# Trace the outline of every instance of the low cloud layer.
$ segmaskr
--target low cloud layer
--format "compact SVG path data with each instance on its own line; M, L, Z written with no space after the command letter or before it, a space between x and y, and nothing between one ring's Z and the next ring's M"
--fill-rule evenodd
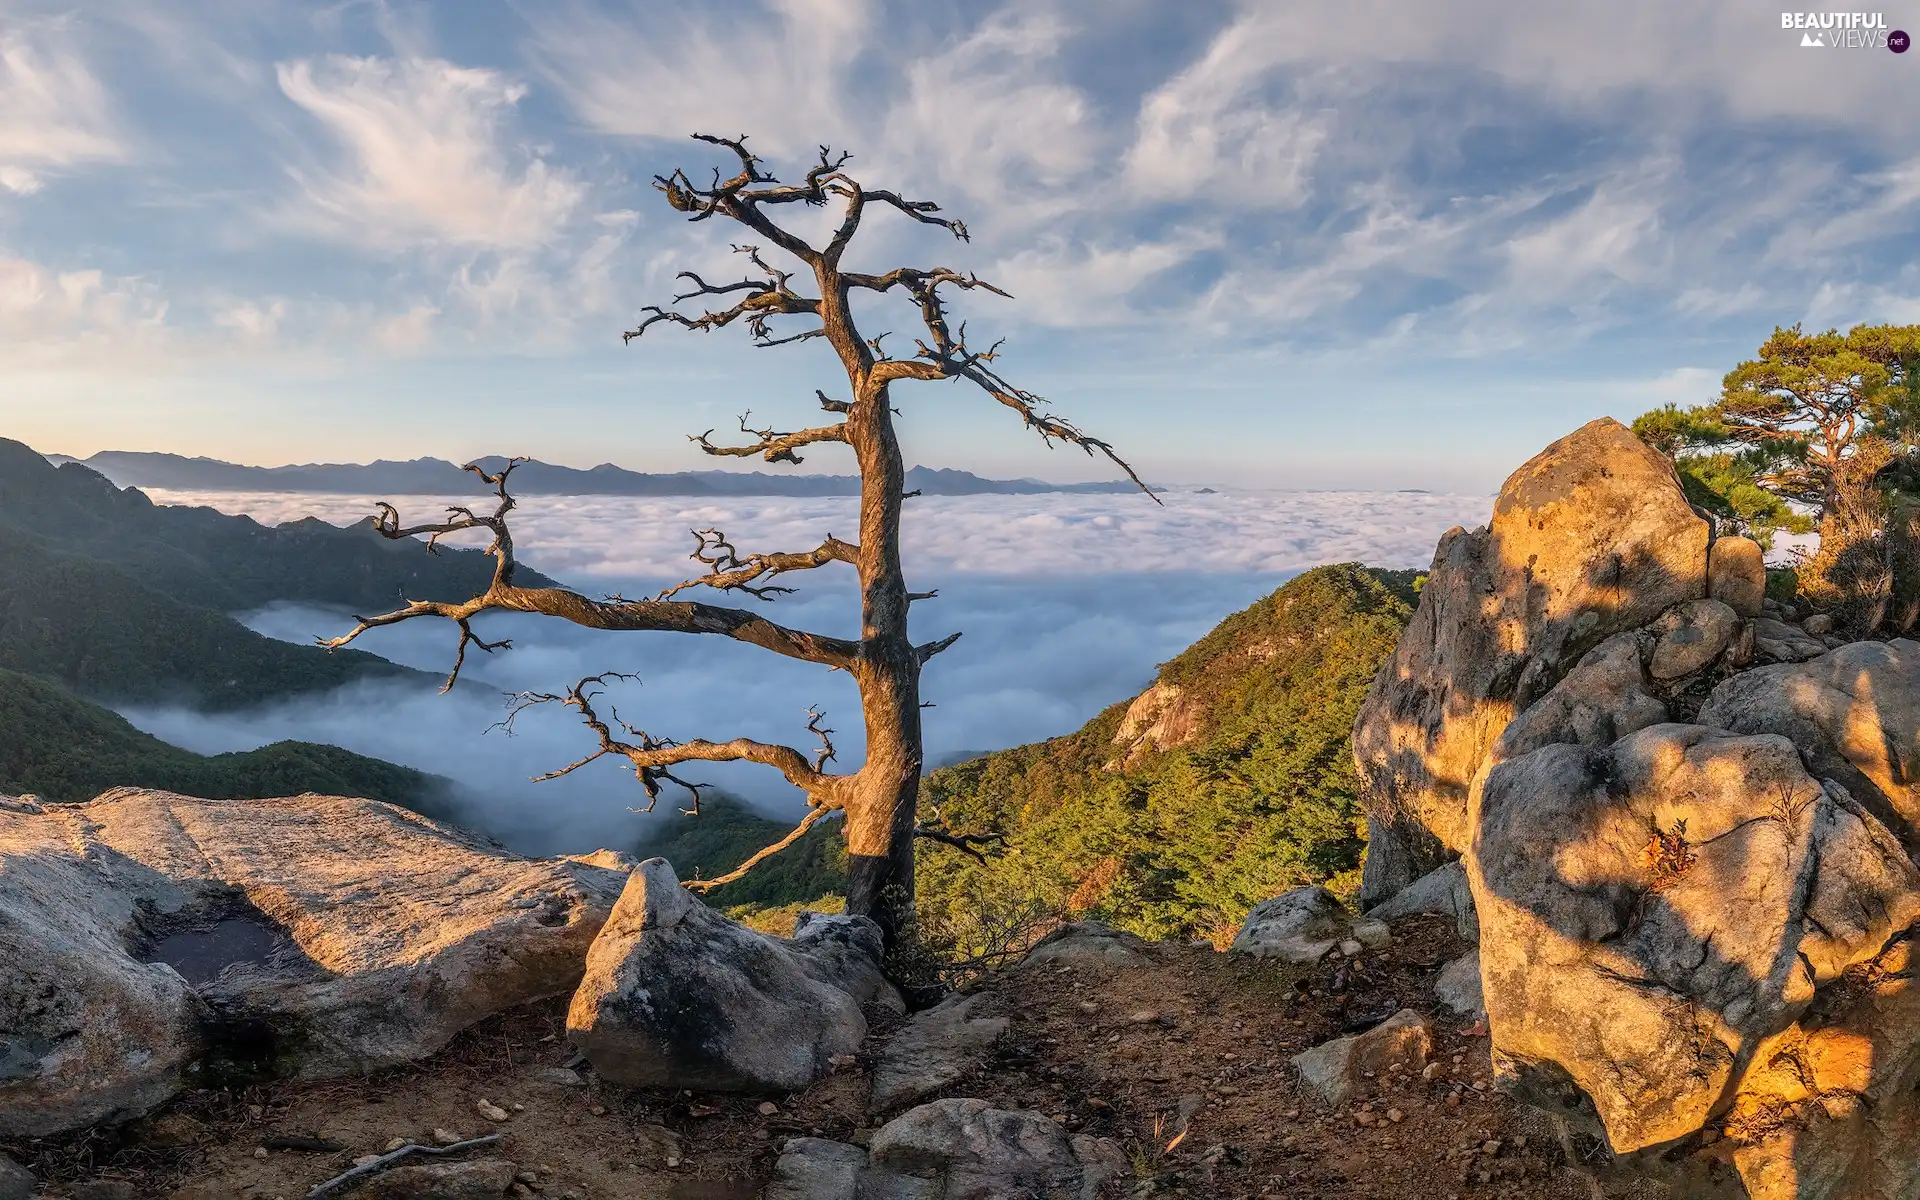
M915 501L907 558L916 586L938 586L940 598L915 606L916 638L963 631L962 640L931 663L924 679L927 748L931 761L1061 735L1147 684L1156 668L1219 622L1310 565L1354 559L1386 566L1424 566L1437 536L1452 523L1484 521L1488 499L1380 493L1281 493L1263 496L1172 495L1165 511L1138 497L964 497ZM482 637L512 639L511 652L470 656L465 687L443 696L428 685L365 684L244 714L207 715L180 708L127 710L136 726L205 754L252 747L288 737L331 743L454 778L477 809L477 822L518 848L539 852L634 844L650 820L673 819L683 798L667 792L652 818L628 813L645 798L618 761L596 763L565 779L536 785L526 780L583 756L593 743L574 715L553 705L526 712L511 737L491 728L505 715L504 693L558 691L583 676L611 670L636 674L640 682L615 684L610 697L624 719L658 736L749 737L808 745L804 711L815 703L827 714L844 767L857 766L863 753L857 697L848 678L723 639L661 634L605 634L539 618L505 614L481 621ZM515 535L533 563L588 591L648 595L684 565L687 526L715 524L738 531L742 547L790 548L854 527L846 502L749 501L707 506L635 498L530 498ZM851 583L841 572L818 572L768 609L786 624L851 634L858 615ZM454 643L448 627L425 621L372 631L359 645L398 662L436 672L448 668ZM280 604L243 617L256 631L294 642L350 627L346 613ZM361 510L350 496L209 496L269 520L313 514L343 520ZM752 766L691 772L776 811L796 811L798 795L770 772Z

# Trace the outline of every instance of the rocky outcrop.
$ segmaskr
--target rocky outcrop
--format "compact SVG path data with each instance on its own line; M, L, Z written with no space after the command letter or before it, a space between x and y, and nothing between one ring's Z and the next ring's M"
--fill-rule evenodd
M1843 643L1828 620L1767 600L1760 548L1742 538L1705 541L1659 470L1629 444L1602 470L1598 448L1623 431L1596 423L1555 445L1510 479L1488 530L1444 536L1414 624L1373 686L1355 731L1372 830L1366 899L1411 883L1410 871L1457 850L1481 929L1479 957L1449 962L1435 983L1444 1004L1464 1013L1483 995L1499 1085L1562 1120L1586 1161L1662 1179L1678 1196L1914 1200L1920 1151L1920 999L1909 963L1920 926L1920 797L1911 776L1920 755L1920 642ZM1455 910L1439 870L1367 910L1373 917Z
M1177 684L1156 683L1130 702L1112 742L1121 750L1114 764L1116 768L1134 764L1149 751L1170 749L1190 743L1200 730L1204 714L1198 701Z
M648 859L633 873L586 960L586 972L568 1010L568 1035L601 1077L621 1085L755 1091L798 1090L829 1072L834 1057L857 1052L868 1028L858 1000L846 990L822 980L842 973L822 966L806 950L822 938L789 943L748 930L709 908L682 887L665 859Z
M1692 512L1670 464L1617 422L1603 418L1556 442L1512 474L1500 491L1489 527L1473 532L1456 529L1442 537L1412 623L1367 694L1356 724L1353 748L1364 783L1370 836L1362 903L1381 901L1466 847L1470 840L1469 793L1489 751L1511 719L1545 694L1594 646L1613 634L1643 627L1673 605L1706 596L1708 524Z
M1058 1124L1040 1113L998 1109L979 1099L947 1099L916 1107L882 1127L873 1136L867 1150L817 1138L794 1139L784 1144L766 1200L1054 1200L1095 1200L1105 1183L1131 1173L1125 1156L1112 1141L1084 1135L1070 1137Z
M1734 676L1717 686L1700 713L1699 722L1740 733L1770 732L1786 736L1796 745L1817 777L1835 779L1900 837L1910 850L1920 849L1920 782L1913 773L1920 762L1920 643L1902 639L1886 643L1852 643L1803 663L1762 667Z
M121 788L87 804L0 813L0 955L9 965L0 1006L0 1135L36 1135L136 1115L172 1095L186 1076L215 1081L273 1075L315 1078L359 1073L418 1059L443 1047L458 1031L498 1011L571 990L620 883L617 873L574 863L524 859L395 806L321 795L258 801L213 801Z
M1313 963L1335 948L1383 948L1391 936L1381 920L1354 917L1331 893L1317 886L1298 887L1254 907L1247 915L1231 946L1231 952L1292 963Z
M38 1182L30 1172L4 1155L0 1155L0 1200L29 1200L40 1193Z
M1380 1025L1363 1033L1333 1039L1292 1057L1303 1085L1333 1107L1345 1106L1366 1080L1397 1071L1417 1078L1425 1068L1432 1044L1427 1018L1410 1009L1403 1009Z
M1661 1150L1695 1134L1746 1095L1763 1107L1762 1048L1796 1027L1822 989L1836 985L1849 970L1876 962L1920 914L1920 876L1895 838L1838 785L1808 776L1791 742L1777 735L1737 736L1699 726L1661 724L1598 751L1564 744L1547 747L1494 767L1479 798L1478 833L1467 862L1482 923L1482 968L1497 1078L1507 1089L1553 1112L1570 1113L1618 1154Z
M873 1067L870 1109L884 1111L917 1102L959 1081L981 1064L1010 1023L1003 1017L976 1016L982 998L978 995L955 996L910 1018L884 1045Z

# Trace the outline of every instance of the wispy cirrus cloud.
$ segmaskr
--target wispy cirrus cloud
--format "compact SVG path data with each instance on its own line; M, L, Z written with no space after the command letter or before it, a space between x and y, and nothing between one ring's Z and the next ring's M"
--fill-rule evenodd
M0 190L23 196L39 191L48 175L94 164L125 162L130 153L105 86L80 52L72 22L51 20L0 32Z

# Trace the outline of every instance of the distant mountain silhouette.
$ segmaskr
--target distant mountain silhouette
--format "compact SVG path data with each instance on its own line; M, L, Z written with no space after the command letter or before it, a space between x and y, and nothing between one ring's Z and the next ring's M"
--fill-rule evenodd
M380 495L450 495L474 491L477 481L453 462L428 458L360 464L309 464L269 467L246 466L212 459L151 452L103 451L82 460L50 455L52 462L79 462L121 486L189 490L314 492ZM513 476L518 494L677 496L855 496L859 490L858 477L712 470L644 474L606 463L586 470L532 461L523 464ZM1095 494L1131 492L1135 486L1125 481L1061 484L1032 479L993 480L955 469L914 466L906 474L906 489L928 495L1025 494L1062 493ZM491 471L507 460L490 455L477 461Z
M484 589L493 564L476 550L447 550L429 556L418 542L387 542L363 522L343 529L312 519L271 527L206 508L156 506L139 490L121 490L85 465L58 466L19 442L0 439L0 667L48 678L85 697L113 702L187 701L212 708L235 708L370 677L428 677L370 654L287 644L258 635L228 615L283 599L372 612L412 599L462 600Z

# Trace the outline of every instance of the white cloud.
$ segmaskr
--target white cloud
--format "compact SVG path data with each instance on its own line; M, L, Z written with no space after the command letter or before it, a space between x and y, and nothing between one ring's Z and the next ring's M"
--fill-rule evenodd
M0 252L0 360L17 365L62 357L83 346L93 347L81 353L97 355L102 344L110 342L127 354L163 335L168 305L156 288L142 279L109 276L97 269L63 271Z
M285 218L303 229L363 247L397 249L422 243L517 249L549 244L582 202L586 188L570 170L553 165L537 151L511 143L508 127L513 109L527 94L526 86L494 70L462 66L437 58L353 58L336 55L279 64L277 75L282 92L321 124L338 152L332 165L291 168L302 194Z
M1307 195L1312 167L1329 134L1330 115L1302 107L1272 104L1265 95L1283 61L1262 35L1264 19L1256 13L1236 21L1216 37L1201 58L1141 101L1136 139L1125 158L1127 187L1152 199L1181 199L1204 193L1213 199L1283 210L1301 203Z
M811 156L816 143L846 144L857 122L841 101L846 72L875 35L875 5L864 0L767 0L762 14L700 5L631 4L615 16L576 4L543 6L526 13L536 32L532 51L552 83L591 127L608 134L683 139L695 132L751 135L751 145L770 154Z
M41 190L46 173L66 171L83 164L124 161L129 153L112 114L107 92L83 58L69 44L71 32L59 24L0 32L0 189L24 196Z

